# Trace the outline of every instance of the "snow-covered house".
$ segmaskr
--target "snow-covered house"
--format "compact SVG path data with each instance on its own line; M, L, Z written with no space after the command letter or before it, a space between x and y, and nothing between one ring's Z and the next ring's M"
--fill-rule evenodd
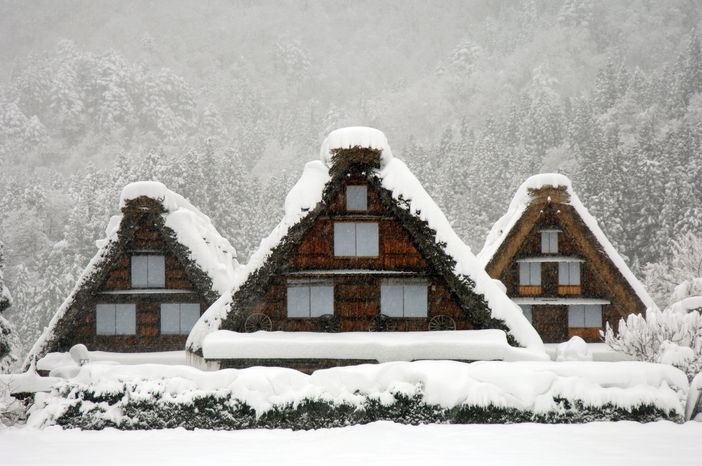
M284 217L251 258L231 290L210 307L194 327L185 348L193 364L211 367L240 367L252 365L283 365L304 370L392 359L510 359L521 350L537 359L544 357L542 341L518 308L505 294L500 284L490 278L472 253L451 228L449 222L404 163L393 156L383 133L372 128L345 128L330 133L321 148L321 160L306 163L301 178L286 197Z
M622 317L632 313L642 313L655 304L574 192L570 179L560 174L540 174L527 179L517 191L506 214L498 220L489 233L484 246L478 257L492 278L501 280L506 286L508 295L518 304L545 342L561 342L578 335L588 341L600 341L599 333L607 321L616 328L616 322Z
M84 344L90 350L131 353L182 350L191 329L203 311L231 286L239 269L234 248L217 231L207 217L185 199L157 182L138 182L127 185L122 191L119 202L120 214L111 218L106 230L106 238L97 242L98 251L82 274L70 295L63 303L30 352L25 364L50 352L66 352L75 344Z

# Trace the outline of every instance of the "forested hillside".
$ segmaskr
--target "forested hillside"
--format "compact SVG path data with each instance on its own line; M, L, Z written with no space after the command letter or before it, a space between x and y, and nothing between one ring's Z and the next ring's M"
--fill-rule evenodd
M68 0L35 2L0 1L0 215L0 241L5 242L5 282L14 298L8 313L26 346L31 344L73 285L115 211L120 187L137 179L157 179L185 196L207 214L237 249L242 263L280 217L285 193L298 177L305 161L316 158L324 134L338 126L371 125L385 131L396 155L406 160L465 240L477 253L491 224L504 213L515 188L532 173L559 171L571 176L575 190L640 278L647 273L649 284L672 272L671 253L682 254L679 241L702 242L702 4L688 0L662 2L587 0L506 2L474 1L216 1L109 2ZM663 305L673 285L655 283L654 296Z

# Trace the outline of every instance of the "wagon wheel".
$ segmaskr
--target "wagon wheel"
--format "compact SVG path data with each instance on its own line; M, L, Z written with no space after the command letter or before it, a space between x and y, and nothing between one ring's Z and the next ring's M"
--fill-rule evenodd
M244 324L244 328L245 332L250 333L261 330L266 331L272 331L272 322L270 318L266 315L261 313L253 313L247 317Z
M320 330L324 332L331 333L336 333L340 331L340 319L336 316L332 314L325 314L319 317L319 322Z
M431 331L441 331L456 330L456 324L454 320L450 317L446 315L438 315L431 318L428 324L428 329Z
M374 317L370 320L368 330L372 332L396 331L396 324L392 319L387 316L383 314L379 314Z

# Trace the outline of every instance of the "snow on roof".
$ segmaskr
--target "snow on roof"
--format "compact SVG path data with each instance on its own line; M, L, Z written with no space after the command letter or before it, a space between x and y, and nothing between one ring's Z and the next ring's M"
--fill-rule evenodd
M337 149L348 149L356 147L373 149L381 151L381 167L383 167L393 158L392 153L385 134L381 131L374 128L366 127L347 127L335 130L330 133L324 141L320 150L320 158L327 167L331 167L333 151Z
M203 355L205 359L327 359L375 360L379 362L448 359L469 361L482 360L549 360L545 352L535 352L522 348L516 348L509 345L504 331L492 329L486 330L393 332L376 333L372 332L351 332L331 333L309 332L267 332L241 333L225 330L219 330L208 335L203 342Z
M502 289L487 273L468 247L453 230L448 220L403 161L392 157L390 148L382 132L369 128L345 128L331 132L322 146L322 159L328 162L325 156L332 148L355 146L383 148L381 168L374 173L381 181L383 187L391 192L394 199L400 198L409 203L409 212L427 222L436 233L435 241L445 243L445 252L456 261L454 274L469 276L475 283L475 292L484 296L491 310L492 317L503 320L518 343L534 351L543 351L543 344L539 335L523 315L519 307L509 299ZM306 164L301 178L286 197L284 218L262 242L233 284L231 293L226 293L205 312L190 333L186 348L194 352L202 348L202 342L207 334L219 329L220 324L227 314L232 301L232 295L246 280L249 276L263 265L273 250L287 234L290 228L304 218L322 199L324 188L330 180L329 165L319 161L313 161Z
M657 308L656 304L616 250L599 226L597 220L589 213L573 190L571 180L564 175L560 174L547 173L535 175L527 179L517 190L510 204L506 214L497 221L489 232L482 250L476 257L485 268L500 248L511 231L522 216L532 201L531 191L541 189L545 187L564 187L570 198L569 205L572 206L595 237L603 250L635 292L647 308Z
M122 191L119 201L120 211L129 201L143 196L161 202L163 209L164 225L175 232L177 241L189 249L190 257L212 281L212 290L219 295L227 292L238 273L240 268L236 258L236 251L227 239L223 238L215 228L208 217L201 212L182 196L168 189L161 182L147 181L129 183ZM83 287L104 264L113 248L118 244L120 227L124 214L111 217L106 230L106 238L95 242L99 249L77 281L71 293L62 304L42 334L29 352L25 365L35 356L46 350L46 345L54 335L54 330L71 306L77 294Z

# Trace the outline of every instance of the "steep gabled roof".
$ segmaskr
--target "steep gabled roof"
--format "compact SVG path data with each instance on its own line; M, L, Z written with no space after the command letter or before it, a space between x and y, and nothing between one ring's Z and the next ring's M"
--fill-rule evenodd
M62 304L29 353L25 365L35 357L41 358L61 336L71 330L71 322L78 310L73 308L74 303L92 294L103 283L116 259L120 256L138 228L138 218L142 215L154 215L168 250L178 258L197 291L211 303L229 289L240 268L236 258L236 251L229 242L219 234L207 216L203 214L187 200L158 182L147 181L131 183L123 189L118 203L122 214L111 217L106 230L106 238L95 242L99 250L81 274L70 294Z
M393 156L383 132L370 128L344 128L331 133L322 145L321 160L307 163L300 179L286 197L284 217L260 246L233 285L231 292L225 294L206 311L189 334L186 350L199 353L206 335L221 328L223 322L234 324L242 319L241 310L254 301L249 296L259 296L264 292L271 277L295 250L305 234L341 187L341 178L346 175L345 165L334 160L343 153L358 152L358 157L376 161L366 172L369 185L376 189L383 204L390 209L413 238L417 239L420 251L434 269L444 277L449 288L462 302L463 308L470 308L471 302L490 309L489 315L472 315L473 320L484 328L504 328L519 345L539 351L543 350L543 342L516 305L505 294L498 283L490 278L470 250L452 229L448 220L404 163Z
M582 223L587 228L597 244L597 248L623 278L645 307L657 307L641 283L626 264L599 226L596 219L589 213L573 190L571 181L565 176L560 174L540 174L528 178L518 189L510 204L507 213L494 224L487 237L483 248L477 257L481 264L488 269L503 252L509 237L515 235L516 231L530 226L525 223L526 214L529 209L542 208L537 203L543 201L537 199L534 192L545 189L550 189L564 191L566 195L562 202L572 207ZM551 202L550 198L545 202Z

